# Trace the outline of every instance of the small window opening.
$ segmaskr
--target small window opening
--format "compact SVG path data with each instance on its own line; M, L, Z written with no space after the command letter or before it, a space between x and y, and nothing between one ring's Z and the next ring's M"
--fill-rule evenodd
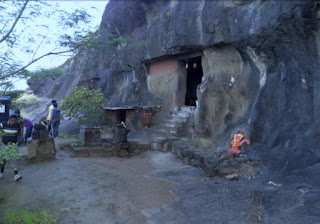
M197 89L202 80L203 72L201 64L201 57L195 57L197 58L193 58L189 59L186 65L187 71L187 89L185 103L186 106L196 106L197 96Z

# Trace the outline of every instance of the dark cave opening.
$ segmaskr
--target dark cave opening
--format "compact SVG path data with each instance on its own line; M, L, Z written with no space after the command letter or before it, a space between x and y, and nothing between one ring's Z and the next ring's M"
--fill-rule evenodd
M187 88L185 101L185 105L188 106L196 106L197 96L197 89L202 80L203 72L201 64L201 57L198 57L194 58L189 58L186 64L187 72Z

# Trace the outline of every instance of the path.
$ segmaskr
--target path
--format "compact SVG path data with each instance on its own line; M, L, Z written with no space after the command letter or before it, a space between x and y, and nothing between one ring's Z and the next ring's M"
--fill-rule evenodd
M179 224L199 224L219 223L236 224L276 223L306 224L317 223L319 217L316 210L308 216L299 214L314 208L313 204L301 204L301 197L307 194L317 195L318 191L302 191L301 188L269 185L264 179L259 177L251 180L227 181L223 179L211 179L206 177L201 169L185 165L172 154L150 151L135 157L127 158L74 158L69 156L68 152L59 150L57 155L57 159L53 161L23 165L21 172L24 177L20 182L14 182L12 173L7 170L4 179L0 180L0 193L4 194L6 201L0 204L0 220L8 206L15 208L49 209L54 216L58 218L58 223L134 224L162 224L166 223Z

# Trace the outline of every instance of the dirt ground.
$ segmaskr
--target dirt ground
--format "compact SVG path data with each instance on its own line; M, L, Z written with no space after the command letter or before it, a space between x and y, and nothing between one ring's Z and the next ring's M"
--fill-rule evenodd
M23 179L18 182L13 182L13 173L11 168L6 168L4 179L0 180L0 192L5 196L5 202L0 204L0 217L2 217L8 207L17 208L44 209L49 209L52 214L59 219L57 223L147 223L146 216L142 214L149 209L160 208L176 199L171 190L175 185L173 182L160 179L150 175L155 169L149 152L136 157L128 158L76 158L70 157L70 152L58 150L56 160L37 163L21 163L21 173ZM26 151L26 147L22 147L20 151Z
M0 192L6 199L0 203L0 224L6 210L10 207L14 209L27 208L33 210L49 210L52 215L58 219L57 223L68 224L72 223L123 224L207 224L255 224L259 223L278 224L307 224L320 223L318 206L319 188L301 184L288 185L280 179L275 180L264 174L259 175L252 179L241 179L237 181L228 181L222 178L208 178L200 168L185 165L170 152L148 151L132 158L76 158L70 156L70 151L58 150L56 160L36 163L25 162L21 164L21 172L23 179L18 182L14 182L12 169L8 168L5 172L4 179L0 179ZM21 147L22 151L26 151L26 147ZM59 140L56 145L59 149Z

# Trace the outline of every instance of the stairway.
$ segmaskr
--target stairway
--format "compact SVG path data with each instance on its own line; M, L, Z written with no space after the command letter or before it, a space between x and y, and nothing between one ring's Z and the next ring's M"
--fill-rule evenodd
M196 107L192 106L184 106L176 108L172 115L166 119L163 123L157 126L158 130L158 134L164 136L172 136L179 137L188 136L193 128L194 126L194 111Z

